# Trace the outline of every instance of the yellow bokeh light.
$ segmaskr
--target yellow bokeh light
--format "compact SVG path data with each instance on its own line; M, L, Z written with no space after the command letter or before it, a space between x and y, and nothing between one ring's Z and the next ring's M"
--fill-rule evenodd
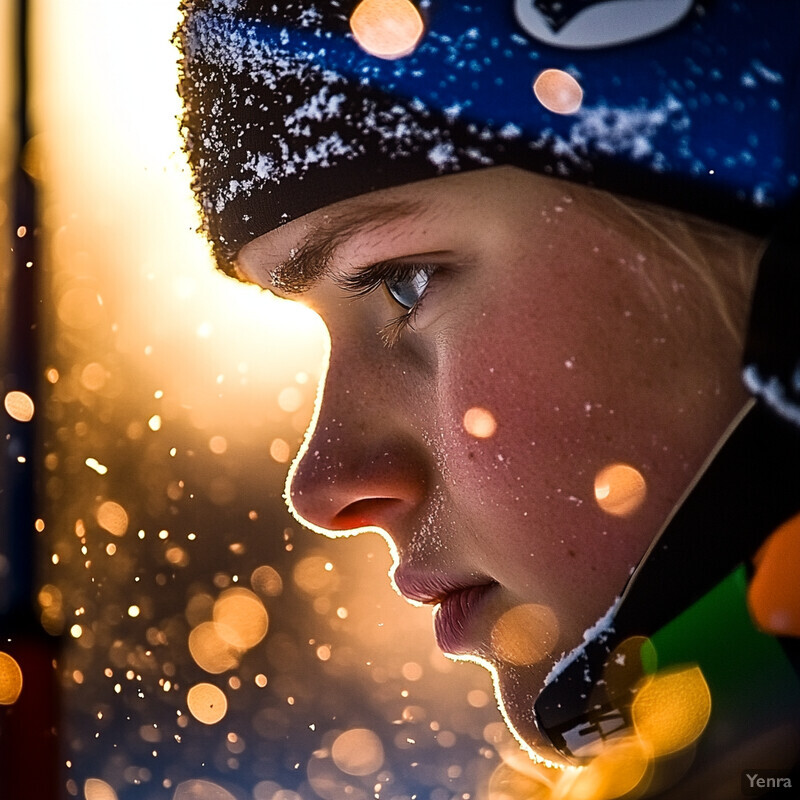
M497 428L497 423L492 413L485 409L480 407L471 407L465 414L463 420L464 429L471 435L477 438L483 439L492 437L495 433Z
M628 516L637 510L644 501L647 493L646 482L641 472L629 465L621 463L614 463L605 467L598 472L595 478L594 489L596 501L602 510L614 516Z
M0 705L12 705L19 697L21 693L23 684L23 676L21 668L15 659L10 655L4 652L0 651Z
M81 383L87 389L93 391L98 391L104 387L108 378L108 374L105 368L100 364L96 362L91 362L84 367L81 373Z
M413 52L420 40L424 31L424 24L420 13L410 0L362 0L351 14L350 27L356 41L368 54L387 59L397 59Z
M260 599L250 590L243 588L235 588L224 591L213 606L213 619L217 626L217 634L230 644L242 650L250 649L263 639L268 630L268 615Z
M364 776L374 773L382 766L384 759L384 753L380 738L373 731L363 728L353 728L339 735L335 740L331 749L331 755L334 762L341 771L347 774L357 776Z
M280 595L283 589L283 582L279 573L272 567L268 565L263 565L256 568L251 575L250 581L254 589L261 594L271 598Z
M507 610L493 626L491 636L492 647L504 661L518 665L533 664L548 656L558 640L559 626L555 613L548 606L537 604L523 604Z
M4 399L4 406L7 413L14 419L20 422L28 422L34 417L34 404L32 398L24 392L15 390L7 393Z
M189 557L186 550L179 546L174 546L167 549L165 553L165 558L171 565L181 567L186 566L189 562Z
M300 390L293 386L289 386L281 390L278 396L278 404L282 411L289 413L295 412L302 406L303 400L303 396Z
M182 782L177 786L171 800L236 800L236 797L228 791L216 783L207 780L197 779L193 779ZM271 800L275 800L274 796Z
M224 454L227 450L228 445L225 437L218 435L210 437L209 444L209 448L212 453L219 455Z
M61 321L66 325L77 330L87 330L95 326L101 321L103 314L102 304L96 290L88 287L75 287L64 292L57 305L57 314Z
M276 438L271 442L269 451L272 459L278 463L287 463L291 456L291 450L289 444L284 439Z
M239 663L242 650L230 643L230 639L236 636L236 631L226 632L226 638L221 635L221 626L214 622L209 621L198 624L189 634L188 643L189 649L193 659L203 670L212 674L218 674L237 667Z
M96 514L97 521L101 528L116 536L121 537L126 533L129 522L128 514L121 505L113 501L104 501L98 508Z
M711 693L699 666L692 666L683 669L660 672L648 679L635 697L632 707L632 717L637 735L651 748L654 755L659 756L678 751L690 745L701 735L707 724L711 713Z
M223 719L227 712L228 703L225 694L217 687L208 683L200 683L191 687L187 694L187 703L190 713L199 721L208 725L216 724Z
M311 595L315 595L334 589L338 584L338 579L334 571L328 569L326 565L331 563L321 556L308 556L300 561L294 568L293 577L296 584L301 590Z
M95 778L90 778L85 781L84 788L84 795L86 800L118 800L118 796L113 788L103 780Z
M627 737L607 742L600 753L581 770L569 770L562 774L555 786L551 798L569 798L569 800L608 800L628 795L638 787L637 798L646 788L652 769L652 759L647 747L636 737Z
M538 75L533 84L533 90L536 97L543 106L549 111L560 114L572 114L578 111L582 105L583 91L577 80L571 74L559 69L547 69Z

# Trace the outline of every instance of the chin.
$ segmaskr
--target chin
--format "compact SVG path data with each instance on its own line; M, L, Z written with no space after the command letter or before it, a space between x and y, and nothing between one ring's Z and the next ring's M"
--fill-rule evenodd
M570 762L563 757L552 745L549 740L539 729L536 723L533 709L536 698L552 665L549 661L528 667L519 667L503 663L497 665L481 660L477 660L492 673L497 704L507 726L517 743L527 755L521 757L555 766L570 766ZM504 760L509 761L511 754L502 753Z

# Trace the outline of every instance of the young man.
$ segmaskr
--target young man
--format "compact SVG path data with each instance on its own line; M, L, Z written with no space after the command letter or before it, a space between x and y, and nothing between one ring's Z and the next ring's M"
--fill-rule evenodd
M593 796L616 796L637 785L657 794L681 778L680 791L729 792L749 767L789 769L798 756L800 694L794 636L800 633L796 593L800 386L796 378L800 286L794 225L784 223L763 257L748 331L747 317L763 235L790 212L798 181L797 48L794 39L800 8L784 3L766 20L760 3L721 8L681 2L621 4L510 3L481 6L384 0L326 4L213 0L188 4L180 33L187 142L208 234L223 269L318 309L331 335L330 363L316 421L290 477L288 498L296 515L323 534L381 528L395 554L394 585L411 600L436 606L436 640L449 654L481 660L493 673L507 722L534 754L557 763L614 763L609 754L623 751L631 785L605 784Z

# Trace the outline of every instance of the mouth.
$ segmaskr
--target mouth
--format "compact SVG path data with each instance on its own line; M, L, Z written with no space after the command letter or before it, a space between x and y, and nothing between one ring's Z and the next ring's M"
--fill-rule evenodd
M500 585L496 583L487 583L457 590L447 595L441 601L434 616L434 630L438 646L445 652L454 655L479 654L481 638L476 636L474 621L486 603L488 596Z
M434 629L437 644L443 652L455 655L479 655L484 648L476 620L492 592L499 588L499 583L488 578L472 576L468 579L455 579L442 575L412 575L399 568L393 577L399 591L410 601L435 606Z

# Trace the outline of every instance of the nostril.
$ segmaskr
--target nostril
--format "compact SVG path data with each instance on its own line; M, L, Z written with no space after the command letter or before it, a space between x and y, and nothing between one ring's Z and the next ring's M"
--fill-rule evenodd
M331 519L331 528L335 530L344 530L361 527L375 526L384 527L394 514L397 507L403 505L404 501L398 498L382 497L360 499L350 503Z

